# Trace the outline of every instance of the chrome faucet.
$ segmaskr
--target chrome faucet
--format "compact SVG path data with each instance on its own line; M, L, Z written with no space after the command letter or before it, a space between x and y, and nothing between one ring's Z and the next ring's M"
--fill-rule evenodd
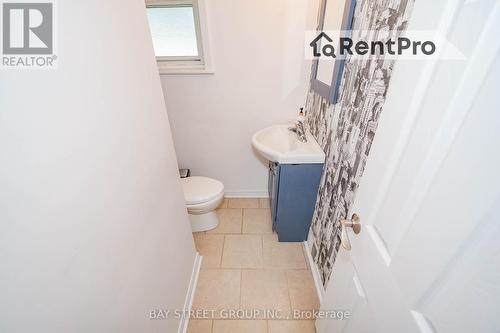
M288 128L291 132L294 132L297 136L300 142L307 142L307 140L304 123L302 120L298 120L295 124L295 125Z

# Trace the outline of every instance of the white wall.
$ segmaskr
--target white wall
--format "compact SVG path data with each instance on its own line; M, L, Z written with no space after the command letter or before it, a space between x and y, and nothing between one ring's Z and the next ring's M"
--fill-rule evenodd
M189 167L195 175L204 175L217 178L224 183L228 194L244 194L265 195L267 183L267 162L260 160L251 149L251 137L255 131L270 125L294 120L299 108L304 105L309 82L310 61L304 61L304 31L315 29L319 0L259 0L245 1L223 0L207 0L208 21L213 59L215 64L215 75L175 76L162 75L162 82L180 167Z
M179 323L175 320L151 321L148 317L150 308L182 308L191 274L195 252L177 171L177 163L145 15L143 0L59 1L59 69L50 71L2 71L0 83L0 332L176 332Z

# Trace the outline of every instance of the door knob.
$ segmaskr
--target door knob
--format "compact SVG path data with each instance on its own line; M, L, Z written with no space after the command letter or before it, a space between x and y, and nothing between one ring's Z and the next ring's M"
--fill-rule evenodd
M352 228L355 234L359 234L361 231L361 225L359 216L357 214L353 214L350 220L348 220L344 219L340 221L341 223L341 243L343 248L347 250L351 250L351 246L348 235L347 230L347 228Z

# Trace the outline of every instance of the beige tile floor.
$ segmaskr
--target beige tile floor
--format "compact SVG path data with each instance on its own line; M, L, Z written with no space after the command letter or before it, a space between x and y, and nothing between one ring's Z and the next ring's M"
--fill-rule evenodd
M302 243L280 243L272 232L271 219L268 199L256 199L231 198L224 201L217 211L220 218L219 226L214 230L194 234L197 251L204 257L193 304L193 310L214 310L215 317L208 319L191 319L188 330L189 333L305 333L315 333L314 322L309 320L292 320L292 310L317 310L319 306L312 276L304 255ZM231 320L224 317L228 310L248 310L246 314L255 309L264 310L279 310L282 317L277 320L268 320L260 313L256 319L239 319Z

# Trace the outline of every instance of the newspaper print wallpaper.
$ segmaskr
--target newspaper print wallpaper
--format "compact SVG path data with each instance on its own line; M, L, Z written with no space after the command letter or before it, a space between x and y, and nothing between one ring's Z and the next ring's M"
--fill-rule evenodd
M331 105L323 98L313 91L309 92L306 105L308 127L326 154L326 160L318 195L310 233L313 241L311 253L318 268L325 288L332 274L332 269L340 244L340 220L348 216L360 181L383 108L395 60L381 58L357 60L347 58L340 89L340 96L337 104ZM369 30L377 31L378 39L399 36L406 28L414 0L357 0L353 24L353 31Z

